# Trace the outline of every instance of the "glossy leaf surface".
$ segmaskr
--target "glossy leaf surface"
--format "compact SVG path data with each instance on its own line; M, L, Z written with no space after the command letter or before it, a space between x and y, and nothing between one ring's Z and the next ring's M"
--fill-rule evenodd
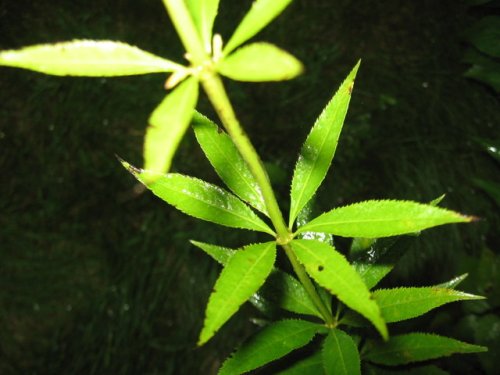
M428 360L451 355L457 353L472 353L483 352L487 350L485 347L470 344L453 339L433 334L419 333L412 333L398 336L392 336L388 342L384 343L370 341L366 352L363 358L371 362L383 365L393 366Z
M0 65L28 69L47 74L62 76L89 76L93 77L110 76L124 76L163 72L170 72L184 70L183 66L157 56L125 43L105 40L100 41L88 40L75 40L51 44L43 44L30 46L17 50L6 50L0 52Z
M356 74L360 63L358 62L318 118L315 123L301 149L297 163L294 171L291 188L291 203L289 223L290 227L301 210L312 197L324 179L332 162L349 104Z
M251 8L237 27L234 33L223 50L224 54L227 55L233 50L254 36L266 26L275 18L290 4L292 0L255 0L253 3Z
M250 302L258 307L276 306L288 311L300 314L310 315L322 318L322 317L302 285L297 279L289 274L278 269L274 268L261 289L251 298ZM229 260L238 250L235 250L215 245L208 244L196 241L190 242L201 249L224 267Z
M238 310L240 306L252 296L264 283L272 269L276 255L276 248L274 242L269 242L254 245L250 245L238 251L231 257L226 265L223 269L215 285L207 306L203 328L200 334L198 345L201 345L208 341L223 324Z
M440 225L451 223L469 222L474 219L442 208L409 201L381 200L370 200L334 209L319 216L297 230L298 233L305 231L318 231L345 237L353 237L376 238L394 236L404 234L409 234Z
M275 81L279 81L292 79L302 73L303 67L300 61L287 52L269 43L254 43L242 47L221 61L217 66L218 72L223 75L234 80L252 82Z
M219 375L238 375L250 371L282 357L294 350L304 346L309 343L319 330L324 329L320 325L305 321L299 320L283 320L271 324L263 329L255 335L231 356L223 365L219 372Z
M324 373L323 362L322 357L319 351L307 358L300 361L275 375L303 375L308 374L323 375Z
M186 0L186 4L189 10L204 46L207 53L211 52L212 35L213 25L218 12L219 0Z
M444 288L453 289L457 286L463 281L467 278L468 274L466 273L461 275L460 275L451 279L451 280L435 285L436 288Z
M144 168L148 170L163 173L167 172L170 168L173 159L179 145L189 125L198 98L199 84L195 77L191 77L184 81L169 94L165 98L152 113L149 119L149 125L146 130L143 153L144 157Z
M342 254L338 253L333 247L321 242L313 240L293 240L291 243L292 248L300 262L304 265L308 274L321 286L325 288L332 294L338 297L339 300L352 309L358 312L372 322L384 339L388 337L387 328L382 318L380 310L376 302L371 299L371 296L363 281Z
M205 154L217 173L232 192L261 212L267 215L267 212L263 196L257 183L245 161L243 159L229 136L216 125L208 119L200 114L195 112L193 119L193 125L196 137Z
M408 288L380 289L373 292L373 297L379 306L384 320L388 323L392 323L414 318L424 314L433 309L448 303L464 300L473 300L484 299L484 297L474 295L455 290L435 287L410 287ZM355 317L349 316L349 312L346 317L347 324L351 324L356 321Z
M230 193L216 186L195 178L173 173L164 175L134 168L124 161L124 166L140 181L158 197L185 213L194 217L229 227L240 228L261 231L269 234L274 235L273 231L247 206L236 197Z
M322 352L323 363L325 372L326 375L361 375L361 370L360 359L358 349L355 343L349 335L338 329L332 329L324 341Z

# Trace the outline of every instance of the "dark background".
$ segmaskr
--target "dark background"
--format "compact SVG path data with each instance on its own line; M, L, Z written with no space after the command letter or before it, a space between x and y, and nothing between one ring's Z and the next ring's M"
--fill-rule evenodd
M221 228L186 217L149 194L133 195L134 180L115 159L116 154L140 166L143 134L149 114L165 94L162 74L109 79L61 78L2 67L0 77L0 374L212 374L242 338L257 330L250 318L259 318L259 312L247 305L202 349L195 346L208 296L220 267L188 243L190 239L236 247L257 239L255 234ZM385 285L431 285L469 271L469 279L460 286L466 291L488 296L488 300L453 304L400 328L440 333L490 347L490 353L452 357L435 363L454 374L493 374L500 345L498 231L500 220L498 202L477 181L500 183L499 165L485 148L499 141L499 96L492 86L463 76L471 66L464 57L473 49L467 31L480 19L498 12L497 2L473 6L466 0L371 1L367 0L296 0L275 22L254 39L271 41L296 55L306 65L306 74L291 82L258 84L226 82L239 116L267 166L285 208L291 174L300 146L313 122L359 57L363 60L333 168L316 199L323 211L338 205L373 198L409 199L427 202L446 192L442 206L481 217L478 223L435 228L419 236ZM176 61L182 61L182 49L160 0L66 1L0 0L0 49L16 48L26 45L82 38L120 40ZM219 183L190 132L182 143L174 165L175 170ZM226 39L252 2L223 0L215 28ZM197 109L215 118L203 96ZM342 251L349 244L337 244Z

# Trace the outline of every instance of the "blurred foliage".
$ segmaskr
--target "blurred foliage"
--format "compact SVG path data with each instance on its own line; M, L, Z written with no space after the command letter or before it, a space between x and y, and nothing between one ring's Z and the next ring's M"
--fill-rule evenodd
M240 235L181 215L148 194L136 194L132 177L116 162L115 153L141 165L142 138L149 113L164 95L162 75L111 79L58 78L12 69L0 70L0 163L3 173L0 195L0 374L212 374L237 343L255 329L249 318L262 317L248 305L204 348L195 348L204 308L219 267L188 243L189 238L234 247L257 239L242 230ZM257 39L272 41L297 55L306 65L306 74L293 82L255 85L227 82L238 113L267 164L282 199L286 202L293 163L310 124L359 56L363 61L335 164L317 198L317 207L328 208L357 200L381 197L429 201L446 192L442 205L483 218L479 223L435 229L415 239L413 247L384 285L430 285L469 271L464 290L489 296L488 302L468 302L459 310L455 306L413 323L491 347L489 353L438 362L439 366L455 374L493 374L499 346L498 294L499 210L496 202L478 181L500 184L499 165L477 140L498 141L499 97L490 87L461 76L471 66L461 61L469 45L463 43L464 34L480 19L498 11L487 4L472 8L466 0L423 0L416 2L352 0L298 0ZM182 49L160 1L53 1L0 0L0 49L38 43L83 38L119 39L180 62ZM191 133L183 142L174 168L217 183ZM225 38L252 1L223 1L217 27ZM203 100L198 109L216 118ZM349 244L337 239L336 246L346 250Z

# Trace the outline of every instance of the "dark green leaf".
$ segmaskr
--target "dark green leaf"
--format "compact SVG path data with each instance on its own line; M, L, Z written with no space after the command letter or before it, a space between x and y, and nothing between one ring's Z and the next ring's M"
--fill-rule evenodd
M274 241L260 244L246 246L243 250L239 250L231 257L219 276L209 300L206 311L204 325L199 338L198 345L202 345L209 340L230 317L238 310L240 306L252 296L264 283L272 269L276 255L276 249Z
M432 365L415 367L416 368L406 368L402 370L398 370L382 368L379 368L372 365L368 365L366 375L449 375L449 373L443 370L438 367Z
M271 22L275 18L287 7L292 0L255 0L253 3L251 8L240 23L225 47L223 51L224 55L228 55L232 51L239 46L255 35Z
M321 352L318 351L311 356L305 359L298 362L285 370L282 371L275 375L305 375L309 374L320 375L324 375L323 361L322 359Z
M338 253L333 247L321 242L313 240L293 240L291 243L292 248L300 262L304 265L308 274L321 286L327 289L331 294L335 295L346 305L364 316L371 321L384 338L388 337L387 328L381 316L380 310L376 302L372 300L371 296L363 281L342 254Z
M194 217L230 227L247 229L265 232L274 236L274 232L247 206L236 197L221 188L198 179L178 174L171 173L166 175L154 173L132 167L129 163L123 162L124 166L140 181L158 197L185 213Z
M294 172L291 189L291 203L289 223L290 228L300 211L312 197L324 179L333 159L338 141L349 104L356 74L360 63L358 62L320 115L310 132L301 150Z
M470 353L485 352L487 348L480 346L470 344L453 339L433 334L419 333L412 333L398 336L392 336L388 342L379 342L369 341L366 352L363 356L364 360L383 365L393 366L428 360L451 355L457 353Z
M357 346L350 336L344 332L338 329L333 329L330 332L324 342L322 351L323 363L326 375L361 375L360 359Z
M470 42L479 50L484 53L500 59L500 16L486 16L477 21L466 33L466 39Z
M62 76L89 76L93 77L108 76L124 76L151 73L181 71L186 69L182 66L125 43L105 40L100 41L88 40L75 40L51 44L43 44L26 47L18 50L6 50L0 52L0 65L28 69L47 74Z
M263 197L259 187L249 168L243 159L229 136L208 119L200 114L195 112L193 119L193 125L196 137L205 154L217 173L227 186L239 197L264 214L268 215Z
M144 167L146 170L163 173L169 170L176 151L189 125L198 97L199 84L196 78L192 77L182 83L169 94L165 98L158 106L151 115L149 119L149 125L146 131L143 154L144 154Z
M297 233L308 231L314 231L323 232L345 237L353 237L376 238L394 236L404 234L409 234L432 227L449 223L470 222L474 218L466 216L441 208L409 201L373 200L358 203L334 209L320 216L298 229Z
M222 60L217 66L219 73L234 80L252 82L275 81L279 81L292 79L302 73L303 67L300 61L287 52L271 44L270 43L255 43L244 46Z
M244 373L257 368L282 357L291 352L309 343L312 339L324 327L310 322L299 320L283 320L271 324L255 335L231 356L223 365L218 374L221 375L236 375Z

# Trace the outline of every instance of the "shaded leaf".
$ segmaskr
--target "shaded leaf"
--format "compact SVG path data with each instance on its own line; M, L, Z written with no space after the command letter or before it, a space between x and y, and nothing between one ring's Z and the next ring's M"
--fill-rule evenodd
M251 8L240 23L224 48L223 52L226 56L233 50L242 44L262 30L266 26L275 18L290 4L292 0L255 0L253 3Z
M466 273L464 274L463 274L453 278L450 280L446 282L435 285L436 288L444 288L453 289L457 286L463 281L467 278L468 274Z
M309 357L298 362L293 365L285 370L282 371L275 375L307 375L305 374L323 375L324 373L323 362L321 352L318 351Z
M474 218L465 216L452 211L430 205L407 201L383 200L370 200L334 209L319 216L297 230L297 233L308 231L318 231L345 237L353 237L376 238L408 234L436 226L450 223L469 222Z
M463 300L472 300L483 299L484 297L474 295L451 289L438 288L434 287L410 287L408 288L380 289L373 292L373 296L380 308L384 319L387 323L396 322L420 316L433 309L448 303Z
M251 297L250 302L260 310L270 310L272 307L277 306L285 310L300 314L310 315L322 318L322 316L315 306L301 283L294 277L289 274L278 269L274 268L263 286L255 295ZM201 249L222 265L225 266L229 260L238 250L235 250L215 245L212 245L196 241L190 242Z
M202 250L223 266L226 265L229 260L237 251L232 249L200 242L192 240L190 242L195 246Z
M381 342L369 341L366 352L364 353L363 358L371 362L383 365L393 366L428 360L451 355L457 353L472 353L483 352L488 349L484 347L470 344L453 339L433 334L419 333L411 333L398 336L392 336L389 341L383 343Z
M76 40L51 44L42 44L30 46L17 50L6 50L0 52L0 65L28 69L47 74L62 76L89 76L93 77L108 76L125 76L151 73L181 71L185 69L183 66L162 58L133 46L120 42L104 40L99 41L89 40Z
M236 375L244 373L257 368L282 357L294 350L307 345L319 331L324 330L324 327L310 322L299 320L283 320L271 324L253 336L224 363L218 374L221 375Z
M196 137L205 154L217 173L227 186L239 197L261 212L267 215L267 211L262 193L248 166L238 151L231 138L216 125L208 119L195 111L193 119L193 125Z
M227 264L223 269L215 285L207 306L203 328L200 334L198 345L201 345L208 341L223 324L238 310L240 306L252 296L264 283L272 269L276 255L276 248L274 242L250 245L236 252L229 260Z
M189 10L204 46L207 53L210 54L211 50L212 34L213 24L218 12L219 0L186 0L186 4Z
M225 58L216 66L219 73L234 80L252 82L275 81L279 81L292 79L302 73L303 67L300 61L287 52L271 44L262 42L247 45L237 50Z
M371 298L371 296L363 281L342 254L338 253L333 247L321 242L313 240L293 240L291 243L292 248L300 262L304 265L308 274L321 286L327 289L331 294L336 295L339 300L352 309L358 312L371 321L384 338L388 337L387 328L381 316L380 310L377 304Z
M484 53L500 59L500 46L499 42L500 38L500 16L486 16L477 21L465 34L467 40L473 44L477 49Z
M228 192L216 186L195 178L173 173L164 175L135 168L123 161L124 166L140 181L158 197L185 213L194 217L229 227L240 228L261 231L274 236L274 232L247 206L236 197Z
M189 125L198 97L199 86L196 78L192 77L186 80L177 87L158 105L149 118L149 125L146 131L144 143L144 168L147 170L164 173L169 170L176 151Z
M300 154L294 172L291 189L291 203L289 225L291 227L299 212L312 197L324 179L333 159L338 141L349 104L355 78L360 62L358 62L318 118L315 123L301 149Z
M402 370L397 370L384 368L380 368L370 365L365 367L367 371L365 375L448 375L449 373L443 370L436 366L431 365L421 366L413 368L406 368Z
M338 329L332 329L324 341L322 352L323 363L326 375L361 375L360 359L357 346L351 337L344 332Z
M296 224L297 228L302 226L309 222L313 218L314 218L313 214L314 210L314 197L301 209L297 217ZM333 237L331 234L329 234L318 232L303 232L298 235L297 238L302 239L311 239L326 243L330 245L334 246Z

